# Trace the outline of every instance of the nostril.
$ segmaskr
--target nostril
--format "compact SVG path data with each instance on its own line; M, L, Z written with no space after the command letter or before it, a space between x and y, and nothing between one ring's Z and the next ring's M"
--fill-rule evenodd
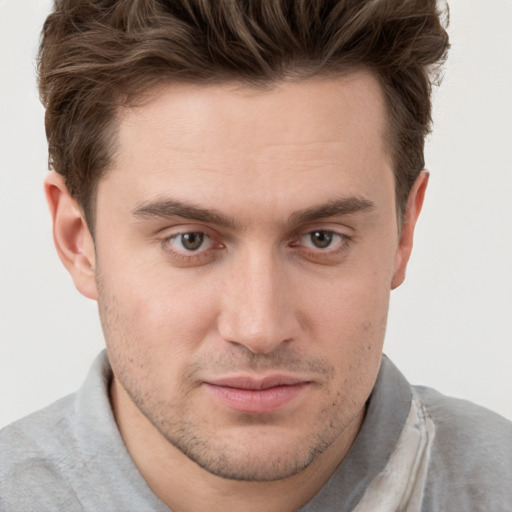
M282 338L269 336L240 337L236 339L228 339L224 338L225 341L229 343L243 348L253 354L268 354L277 350L286 344L288 344L293 341L293 337Z

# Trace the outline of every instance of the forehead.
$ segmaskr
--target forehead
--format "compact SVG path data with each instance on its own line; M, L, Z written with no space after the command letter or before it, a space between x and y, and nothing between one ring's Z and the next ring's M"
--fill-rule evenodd
M153 130L160 128L159 133L165 138L166 132L171 127L179 145L197 147L196 134L204 134L203 145L211 149L219 148L218 139L222 139L222 146L252 146L256 143L264 144L281 142L300 145L312 142L310 127L314 127L319 141L334 128L341 129L340 133L350 144L350 132L357 138L357 132L372 135L382 134L385 124L385 111L382 90L376 78L370 72L360 71L337 77L282 81L263 87L252 87L237 83L214 85L171 84L150 91L138 105L121 109L119 141L125 150L132 137L155 140ZM250 140L244 136L248 133L254 136ZM279 133L279 140L274 138Z
M264 89L247 87L239 84L205 85L168 85L157 90L141 104L121 111L118 135L118 149L112 169L103 180L116 182L116 194L123 194L127 201L138 202L167 194L194 194L197 203L221 198L229 204L229 198L259 195L276 206L286 192L298 194L305 189L320 195L328 193L334 182L340 185L339 195L361 195L360 184L371 185L382 171L389 175L391 167L385 144L385 110L382 92L377 80L369 73L358 72L342 77L281 82Z

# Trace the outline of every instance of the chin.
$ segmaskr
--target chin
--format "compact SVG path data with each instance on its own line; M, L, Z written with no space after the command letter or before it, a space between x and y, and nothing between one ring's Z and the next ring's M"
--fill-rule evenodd
M193 436L184 432L179 435L166 435L167 440L200 467L212 474L221 478L239 481L265 482L285 479L293 476L304 470L318 458L339 436L333 432L302 435L293 433L286 429L272 426L258 424L259 420L255 417L251 417L252 424L241 427L222 438L218 434L208 435L205 431L202 435L196 430Z

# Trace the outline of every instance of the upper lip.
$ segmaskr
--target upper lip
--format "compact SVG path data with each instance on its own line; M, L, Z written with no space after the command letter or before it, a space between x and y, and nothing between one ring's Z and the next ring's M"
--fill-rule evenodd
M308 383L310 381L306 379L294 376L282 375L271 375L262 377L244 376L236 376L211 379L207 380L206 383L212 385L217 386L251 390L263 390L280 386L289 386Z

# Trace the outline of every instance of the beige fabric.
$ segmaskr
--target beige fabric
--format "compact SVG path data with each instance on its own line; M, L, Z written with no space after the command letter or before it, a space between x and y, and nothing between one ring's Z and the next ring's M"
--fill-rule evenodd
M385 468L373 481L366 491L354 512L419 512L421 508L431 449L435 433L434 425L418 396L414 395L406 423L395 448Z

